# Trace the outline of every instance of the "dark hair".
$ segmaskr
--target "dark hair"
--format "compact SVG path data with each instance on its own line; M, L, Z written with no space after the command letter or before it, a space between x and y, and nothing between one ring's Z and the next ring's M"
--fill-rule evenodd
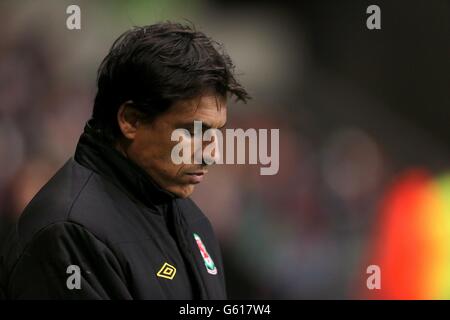
M177 23L165 22L142 27L136 27L122 34L114 43L99 67L97 81L98 90L95 100L92 116L98 129L102 129L107 136L114 139L120 136L120 130L117 121L117 113L120 105L129 100L133 101L133 106L148 119L152 119L166 110L176 101L193 98L208 90L213 90L215 94L225 97L232 94L238 100L245 102L250 98L247 92L236 80L234 74L234 66L230 58L224 51L221 45L193 27Z

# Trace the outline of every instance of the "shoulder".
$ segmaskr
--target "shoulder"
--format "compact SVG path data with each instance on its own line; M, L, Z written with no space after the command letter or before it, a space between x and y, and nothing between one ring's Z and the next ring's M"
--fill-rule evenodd
M45 229L54 230L51 226L69 223L82 227L90 232L102 241L107 242L113 242L121 234L117 232L126 222L126 218L123 213L132 211L134 204L116 187L91 170L79 164L71 158L43 187L26 207L17 224L17 238L24 246L40 232Z
M34 197L26 207L20 217L17 223L17 235L20 240L25 243L29 242L35 234L49 226L59 222L68 221L72 207L92 177L92 172L79 168L73 159L69 159L41 189Z

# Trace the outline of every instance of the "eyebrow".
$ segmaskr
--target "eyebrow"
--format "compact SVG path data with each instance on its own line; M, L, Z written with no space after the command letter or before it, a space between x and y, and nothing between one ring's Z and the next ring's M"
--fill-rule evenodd
M198 121L202 122L202 127L206 129L207 130L212 128L211 125L203 121L196 119L195 119L191 122L185 125L192 125L192 126L194 125L194 121ZM226 121L222 126L217 128L217 129L221 129L225 127L227 123Z

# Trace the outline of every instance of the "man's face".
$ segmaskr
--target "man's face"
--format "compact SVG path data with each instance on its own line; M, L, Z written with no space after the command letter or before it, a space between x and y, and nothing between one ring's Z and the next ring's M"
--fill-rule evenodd
M203 131L209 128L221 128L226 124L227 110L225 99L214 95L205 95L194 99L180 101L171 106L168 110L149 123L141 122L135 126L133 134L129 140L126 149L127 156L147 172L160 187L180 197L184 198L191 195L195 185L201 181L207 172L206 164L194 164L194 121L202 121ZM179 141L171 141L172 132L178 128L186 129L191 133L191 137L187 136L182 139L188 139L185 143L191 143L191 164L174 164L171 158L172 149ZM204 142L197 143L202 149L212 141ZM218 157L218 151L216 147L214 157Z

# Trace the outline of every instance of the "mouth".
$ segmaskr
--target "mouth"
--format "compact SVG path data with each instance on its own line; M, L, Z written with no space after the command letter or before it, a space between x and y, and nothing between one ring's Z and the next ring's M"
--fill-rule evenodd
M206 174L208 172L206 171L198 171L194 172L186 173L186 174L188 177L189 183L193 184L197 184L201 182Z

